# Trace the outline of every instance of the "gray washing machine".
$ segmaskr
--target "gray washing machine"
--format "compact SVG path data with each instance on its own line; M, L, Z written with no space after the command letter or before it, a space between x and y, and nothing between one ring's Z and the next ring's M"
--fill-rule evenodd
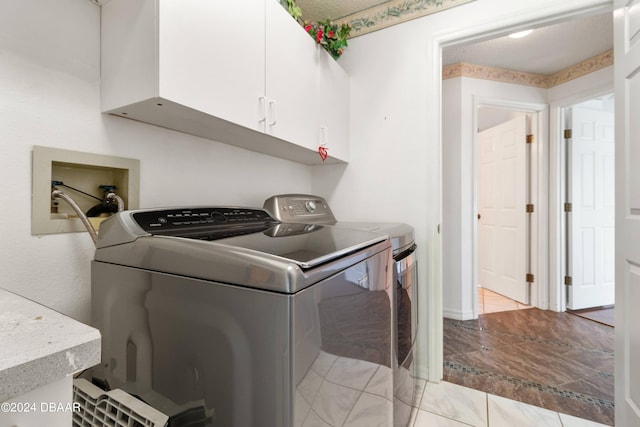
M279 220L292 223L307 223L329 225L342 228L367 230L388 235L391 241L394 264L393 273L393 298L392 324L394 355L394 426L408 426L411 420L412 413L417 406L417 372L415 353L418 324L418 296L416 247L413 227L403 223L338 222L325 199L319 196L300 194L284 194L271 197L264 202L263 207Z
M386 427L393 425L393 383L391 323L391 244L384 234L312 224L291 224L278 221L265 210L233 207L190 207L120 212L102 223L92 268L92 317L103 338L102 362L93 372L94 381L107 389L122 389L170 416L169 426L264 427L287 427L307 425Z

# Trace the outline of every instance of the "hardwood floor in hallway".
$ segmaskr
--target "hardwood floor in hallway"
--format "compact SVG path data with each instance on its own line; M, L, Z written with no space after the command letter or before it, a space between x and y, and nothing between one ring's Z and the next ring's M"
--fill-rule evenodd
M530 308L521 310L497 312L480 315L478 320L460 321L444 319L444 380L450 382L541 407L591 420L608 425L614 425L614 328L566 313L559 313Z

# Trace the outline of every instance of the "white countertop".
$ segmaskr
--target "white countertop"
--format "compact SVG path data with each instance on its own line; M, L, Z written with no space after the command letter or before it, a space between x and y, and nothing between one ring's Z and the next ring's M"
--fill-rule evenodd
M95 365L100 362L101 344L101 337L98 330L25 298L0 288L0 403Z

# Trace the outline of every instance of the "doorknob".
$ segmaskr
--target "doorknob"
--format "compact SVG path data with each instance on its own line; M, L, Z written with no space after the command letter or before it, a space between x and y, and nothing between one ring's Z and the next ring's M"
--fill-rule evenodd
M477 219L480 220L481 219L481 215L479 212L477 215Z

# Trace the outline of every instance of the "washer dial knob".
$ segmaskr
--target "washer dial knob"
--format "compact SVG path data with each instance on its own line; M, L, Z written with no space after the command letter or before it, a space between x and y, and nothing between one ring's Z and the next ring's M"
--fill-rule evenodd
M310 200L309 200L305 202L305 207L309 213L313 213L316 209L316 204L314 201Z

